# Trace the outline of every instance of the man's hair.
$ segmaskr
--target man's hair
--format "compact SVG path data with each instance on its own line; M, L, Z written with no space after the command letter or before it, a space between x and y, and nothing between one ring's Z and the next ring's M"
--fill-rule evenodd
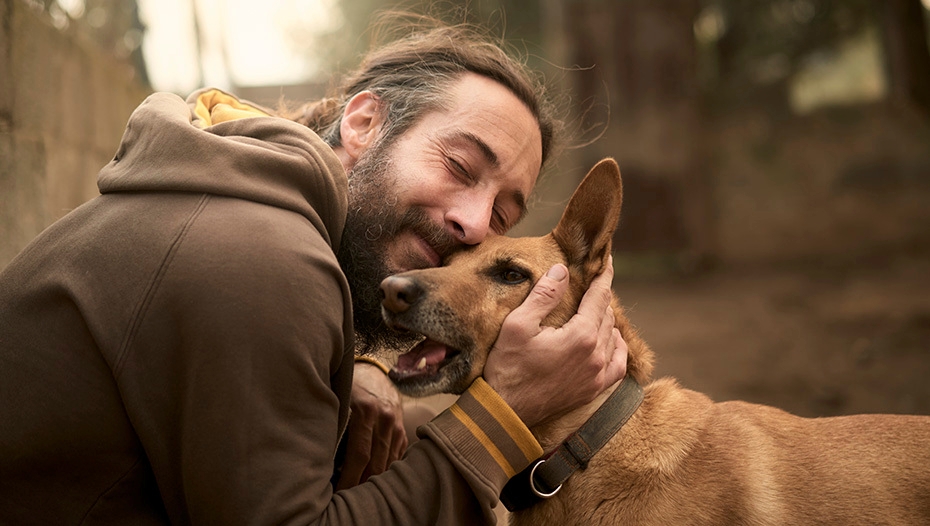
M345 105L354 95L367 90L377 96L381 102L385 126L380 140L386 145L412 126L425 113L443 108L450 84L469 71L496 81L506 87L527 106L538 122L542 138L542 161L544 165L551 153L561 124L554 116L554 108L541 81L524 62L509 54L503 41L496 42L486 32L470 24L446 25L432 19L417 17L420 23L414 27L398 25L392 18L402 16L395 13L382 17L381 23L393 23L389 26L392 31L406 31L405 36L373 49L363 58L358 68L346 77L333 96L282 113L286 117L310 127L332 146L341 145L340 128ZM423 27L426 21L431 27Z

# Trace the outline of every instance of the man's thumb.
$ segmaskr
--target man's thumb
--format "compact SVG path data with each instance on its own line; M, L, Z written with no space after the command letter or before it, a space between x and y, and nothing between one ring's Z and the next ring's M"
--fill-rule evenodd
M562 264L556 264L537 282L523 306L539 312L537 313L541 319L554 309L567 289L569 280L567 268Z

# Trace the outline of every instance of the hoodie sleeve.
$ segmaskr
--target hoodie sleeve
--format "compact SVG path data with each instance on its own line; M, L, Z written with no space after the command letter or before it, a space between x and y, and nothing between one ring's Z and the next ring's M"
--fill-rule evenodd
M459 469L482 481L485 490L497 497L507 481L542 455L543 450L528 429L514 412L482 378L478 378L473 384L453 405L430 422L419 431L421 435L432 439L444 449Z

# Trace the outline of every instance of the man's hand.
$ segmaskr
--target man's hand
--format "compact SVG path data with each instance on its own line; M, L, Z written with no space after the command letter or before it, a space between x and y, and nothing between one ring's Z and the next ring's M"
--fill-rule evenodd
M407 446L407 438L404 427L401 397L398 391L384 373L374 365L356 361L350 406L352 410L347 430L347 448L345 460L336 490L349 488L366 481L371 476L376 475L386 470L390 463L402 457Z
M569 287L567 269L562 265L553 266L546 275L538 281L527 299L506 318L497 341L488 358L484 373L485 379L512 408L529 428L548 419L590 402L605 389L623 378L626 372L627 347L614 325L614 317L610 304L613 269L611 260L604 272L594 280L582 300L577 313L561 328L541 327L540 323L555 307Z

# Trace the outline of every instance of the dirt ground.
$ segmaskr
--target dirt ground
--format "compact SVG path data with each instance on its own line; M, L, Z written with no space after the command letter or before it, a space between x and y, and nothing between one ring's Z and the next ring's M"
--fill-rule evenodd
M930 256L881 257L851 265L814 265L711 273L691 278L615 280L615 288L629 311L628 315L657 354L657 375L674 375L687 387L704 392L716 400L740 399L776 406L802 416L825 416L869 412L930 414Z

